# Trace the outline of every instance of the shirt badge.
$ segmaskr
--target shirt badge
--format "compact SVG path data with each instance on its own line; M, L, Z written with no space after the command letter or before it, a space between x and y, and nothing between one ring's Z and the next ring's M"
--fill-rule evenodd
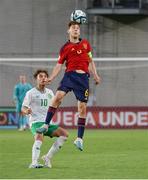
M77 54L81 54L82 52L82 50L77 50Z
M50 94L48 94L48 98L51 99L52 97L52 95Z
M87 49L87 45L88 44L84 43L83 44L84 49Z

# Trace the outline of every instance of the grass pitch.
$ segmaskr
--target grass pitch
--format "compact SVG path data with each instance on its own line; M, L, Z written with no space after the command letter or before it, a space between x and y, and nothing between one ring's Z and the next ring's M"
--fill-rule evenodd
M148 179L148 130L87 130L86 128L85 135L84 152L77 150L73 144L76 134L76 130L69 130L69 139L58 153L54 157L52 163L54 168L50 169L42 168L44 169L29 169L28 166L31 162L31 150L33 142L33 138L30 132L31 131L19 132L16 130L0 130L0 178L3 179L54 179L60 179L101 179ZM48 150L54 140L46 137L41 149L41 155L45 154Z

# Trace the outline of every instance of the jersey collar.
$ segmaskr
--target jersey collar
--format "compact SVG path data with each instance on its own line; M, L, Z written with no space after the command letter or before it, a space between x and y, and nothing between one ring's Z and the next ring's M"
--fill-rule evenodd
M80 38L79 37L79 41L80 42L74 43L69 40L68 41L69 43L78 44L83 40Z

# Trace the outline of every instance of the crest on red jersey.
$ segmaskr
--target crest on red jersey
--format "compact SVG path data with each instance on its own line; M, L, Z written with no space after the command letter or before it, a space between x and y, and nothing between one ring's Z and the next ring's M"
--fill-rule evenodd
M81 54L82 52L82 50L77 50L77 54Z
M83 44L84 49L87 49L87 45L88 44L84 43Z

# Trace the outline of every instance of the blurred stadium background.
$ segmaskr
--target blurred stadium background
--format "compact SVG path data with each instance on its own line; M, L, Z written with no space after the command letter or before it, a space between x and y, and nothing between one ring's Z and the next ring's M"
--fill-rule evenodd
M61 45L63 45L67 39L67 26L71 12L75 9L83 9L87 14L88 22L82 26L81 35L89 40L92 46L94 59L99 73L102 79L102 83L96 87L93 83L93 79L90 77L90 87L96 98L96 102L95 107L91 107L87 110L93 113L87 118L90 120L90 128L110 127L117 128L148 128L148 110L147 106L148 102L148 10L148 0L44 0L0 0L0 120L7 117L7 125L0 123L0 128L10 125L16 125L14 109L14 105L12 101L12 95L14 86L18 81L19 74L23 74L27 76L27 80L34 85L33 72L38 68L48 68L50 73L56 62ZM70 170L68 176L65 172L59 177L68 178L70 177L75 178L148 178L148 174L144 169L148 168L146 164L148 160L146 153L147 148L146 144L147 133L143 131L135 131L136 134L132 135L135 139L130 138L132 132L128 131L127 136L122 132L122 136L118 139L120 131L116 132L112 131L98 132L94 131L94 136L88 131L89 146L95 138L100 144L96 145L96 149L102 147L101 140L105 143L101 151L109 155L105 157L100 155L95 152L95 157L90 158L84 167L86 175L79 172L78 176ZM61 112L70 112L62 116L60 124L69 127L75 127L74 117L76 102L75 98L73 94L68 94L61 106ZM20 178L24 177L29 178L50 178L48 177L58 178L56 169L52 175L47 177L38 173L34 177L33 174L26 175L28 172L17 175L14 168L7 176L4 170L0 172L0 178L13 177ZM5 156L5 150L10 148L5 146L5 138L8 131L0 130L3 139L0 143L3 148L0 154ZM128 140L120 151L124 154L119 154L118 149L113 149L118 143ZM63 73L51 84L51 88L55 91ZM97 174L97 171L89 171L92 161L101 175ZM5 165L5 158L0 169L2 170L9 167L9 160ZM25 164L30 160L30 155L31 143L29 140L29 150ZM20 165L21 169L25 168L18 159L15 163ZM130 162L134 162L136 157L138 157L136 166ZM86 154L91 157L89 153L92 149L88 149ZM134 146L128 146L131 142L135 142ZM108 162L108 156L112 157L111 162ZM26 144L31 135L27 135ZM98 159L102 160L98 168ZM21 139L16 139L16 143L21 142ZM72 164L74 169L79 165ZM66 163L63 157L60 166L62 166L62 161ZM142 141L144 146L138 146ZM104 151L110 148L112 151ZM120 164L115 166L116 161ZM88 176L87 172L87 168L90 173ZM14 138L19 137L18 133ZM137 137L142 137L143 141ZM99 126L100 121L103 125ZM108 145L109 140L112 144ZM79 157L83 159L84 155ZM126 162L128 164L124 164L124 159ZM125 166L130 168L126 170ZM99 141L96 137L100 137ZM121 158L121 162L117 161ZM64 116L66 119L64 123ZM108 140L105 144L106 138ZM99 114L100 112L105 114Z

